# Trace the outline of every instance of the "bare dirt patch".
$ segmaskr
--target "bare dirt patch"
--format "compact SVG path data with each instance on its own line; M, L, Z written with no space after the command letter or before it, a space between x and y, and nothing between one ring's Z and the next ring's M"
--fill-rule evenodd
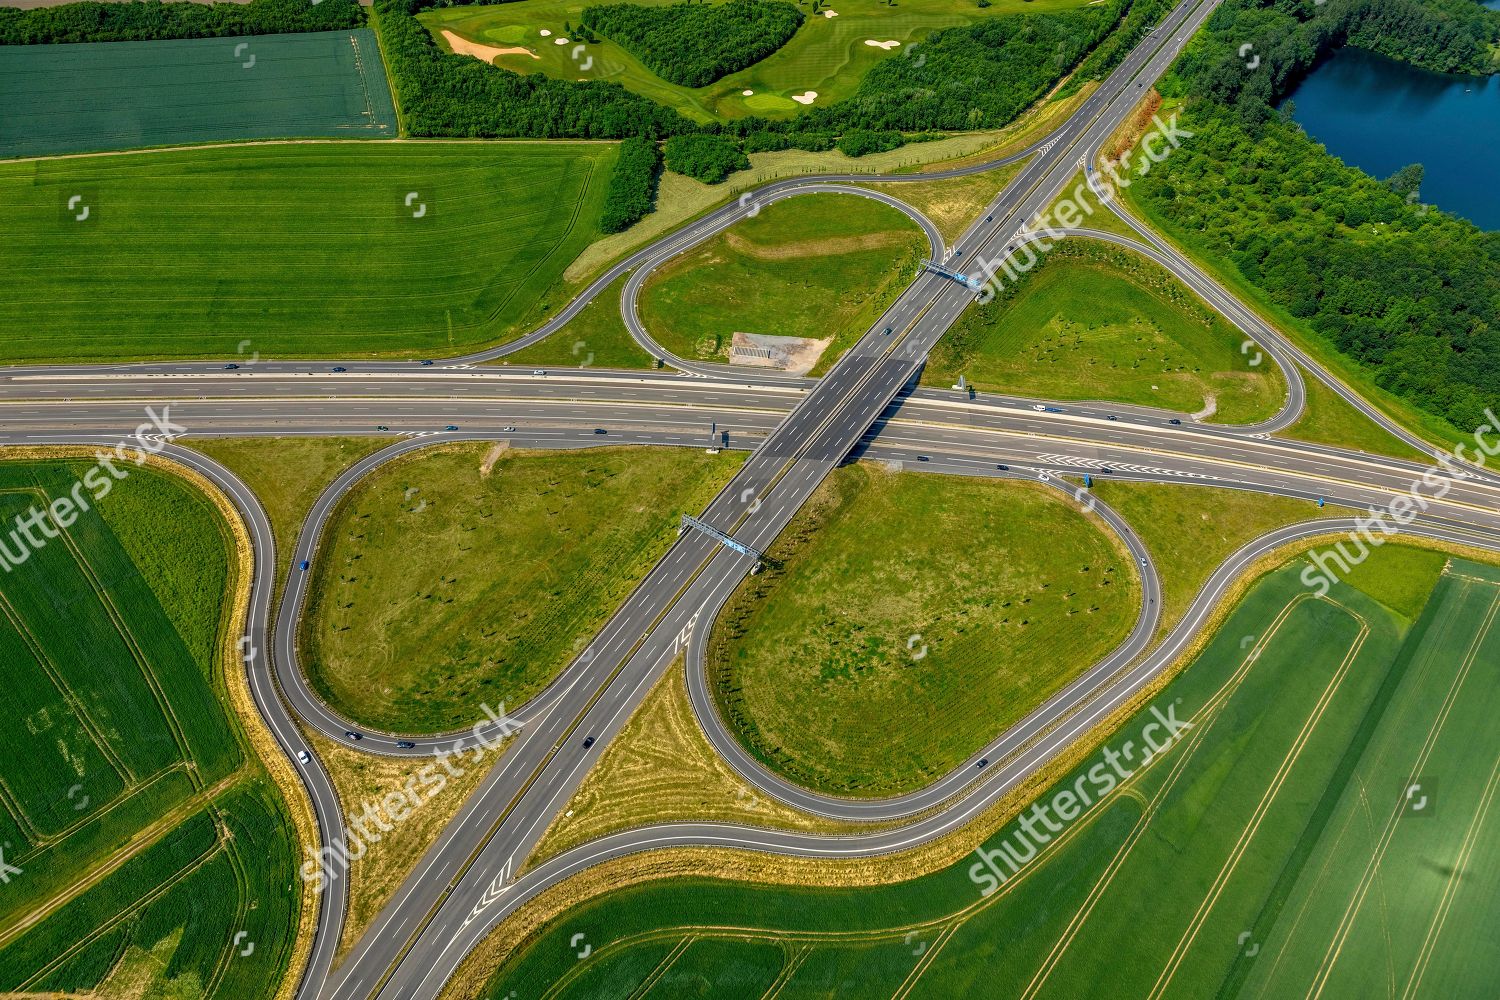
M487 452L482 461L480 469L481 476L488 477L497 461L510 446L508 440L497 443Z

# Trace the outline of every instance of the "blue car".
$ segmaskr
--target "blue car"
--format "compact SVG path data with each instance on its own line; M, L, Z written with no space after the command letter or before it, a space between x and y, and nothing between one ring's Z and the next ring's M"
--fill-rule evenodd
M310 560L302 560L300 563L300 570L305 571L310 568Z
M455 431L459 430L459 426L450 424L445 427L445 431Z

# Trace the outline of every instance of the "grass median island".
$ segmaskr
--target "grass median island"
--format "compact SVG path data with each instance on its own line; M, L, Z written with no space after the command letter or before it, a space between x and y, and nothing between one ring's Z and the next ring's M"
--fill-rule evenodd
M1313 599L1298 578L1305 561L1297 559L1256 582L1206 649L1075 766L1054 770L1027 828L1013 819L956 863L896 884L852 888L825 874L820 884L773 885L699 877L656 879L568 905L506 955L485 996L544 981L558 998L589 997L606 982L617 996L654 981L674 947L688 948L665 972L694 977L703 994L734 995L738 982L784 980L780 996L828 996L857 982L857 995L970 996L1013 995L995 983L1031 984L1039 997L1137 998L1170 975L1169 996L1302 996L1326 976L1325 996L1373 996L1418 981L1455 996L1483 996L1500 972L1500 957L1481 943L1498 910L1495 893L1472 890L1500 879L1500 852L1483 809L1496 785L1500 743L1485 694L1500 682L1500 632L1493 627L1500 575L1493 566L1409 558L1393 543L1370 556L1407 591L1428 594L1415 622L1379 602L1359 578L1335 584L1327 600ZM1192 722L1166 751L1144 761L1147 737L1163 742L1162 717ZM565 944L579 933L595 945L592 962L579 962ZM1412 794L1412 763L1430 738L1430 751ZM708 947L713 963L688 961Z
M0 325L10 331L1 350L5 363L171 357L319 356L440 355L507 338L545 309L548 296L570 262L599 235L598 222L616 151L614 144L546 143L310 144L200 149L0 165L0 266L13 278L0 309ZM69 198L80 193L92 211L82 222L63 212Z
M81 481L94 502L48 542L18 559L0 579L0 659L6 669L5 704L12 724L0 758L0 835L8 879L0 901L0 991L8 995L188 996L228 1000L275 994L292 961L305 896L294 872L300 848L288 806L231 709L230 679L230 600L238 600L232 536L213 503L180 478L151 467L133 468L104 493L82 477L94 470L92 460L0 461L0 521L12 528L16 517L75 491ZM243 930L258 946L239 957L233 935Z
M737 455L710 456L696 450L608 448L555 452L515 452L502 443L447 446L394 462L374 472L347 496L330 522L315 570L304 634L305 665L312 684L333 706L366 726L397 732L440 732L467 726L483 717L481 706L518 705L542 688L598 630L676 537L679 514L703 509L743 460Z
M1028 484L899 473L864 463L838 468L772 547L774 567L744 582L721 614L710 647L709 675L722 716L759 760L790 779L826 793L875 796L913 790L947 772L1125 639L1138 614L1139 585L1132 562L1115 537L1048 488Z
M924 384L947 386L964 374L976 388L1068 400L1096 400L1165 408L1185 413L1205 413L1202 420L1242 424L1273 416L1285 398L1285 381L1270 360L1239 351L1244 336L1175 282L1165 270L1128 252L1090 241L1066 240L1047 252L1042 261L988 304L970 306L934 349L923 376Z
M1096 476L1092 492L1126 519L1146 546L1161 578L1162 616L1157 637L1165 636L1180 620L1211 574L1237 549L1275 528L1310 520L1352 515L1359 512L1336 506L1319 507L1307 500L1208 486L1170 483L1110 481Z
M500 359L498 364L523 367L534 366L561 368L605 368L642 369L654 367L654 358L632 338L621 317L620 306L621 287L626 279L622 277L605 289L561 329L530 346Z
M779 201L664 265L648 279L640 298L640 315L650 335L671 352L690 359L727 361L734 332L805 338L829 343L820 351L819 368L827 367L871 324L907 284L927 246L919 228L897 209L865 197L841 194L818 194Z

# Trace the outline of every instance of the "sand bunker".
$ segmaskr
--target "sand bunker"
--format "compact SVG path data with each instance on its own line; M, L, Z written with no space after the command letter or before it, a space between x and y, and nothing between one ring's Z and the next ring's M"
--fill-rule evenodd
M818 96L816 91L809 90L803 94L797 95L791 95L791 99L805 105L811 105Z
M750 89L742 90L742 96L748 97L754 95L754 91Z
M537 54L524 47L499 47L480 44L463 38L445 29L442 34L455 54L469 55L491 64L495 58L502 55L517 54L525 54L534 59L540 58Z
M824 10L822 13L825 18L832 18L838 16L838 12L831 10Z
M568 44L569 40L565 37L559 37L554 40L554 44L559 45L564 45Z
M550 37L552 33L550 29L540 29L539 33L541 37Z
M901 44L896 40L881 41L870 39L865 39L864 44L868 46L880 48L886 50L896 48Z

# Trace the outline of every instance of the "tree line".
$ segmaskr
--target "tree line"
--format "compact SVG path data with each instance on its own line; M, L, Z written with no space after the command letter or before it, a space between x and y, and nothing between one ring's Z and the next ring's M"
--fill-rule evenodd
M315 5L305 0L252 0L248 3L222 3L162 2L158 0L130 0L126 2L82 2L29 10L0 6L0 44L13 45L158 40L340 30L362 26L365 22L364 12L354 0L323 0Z

